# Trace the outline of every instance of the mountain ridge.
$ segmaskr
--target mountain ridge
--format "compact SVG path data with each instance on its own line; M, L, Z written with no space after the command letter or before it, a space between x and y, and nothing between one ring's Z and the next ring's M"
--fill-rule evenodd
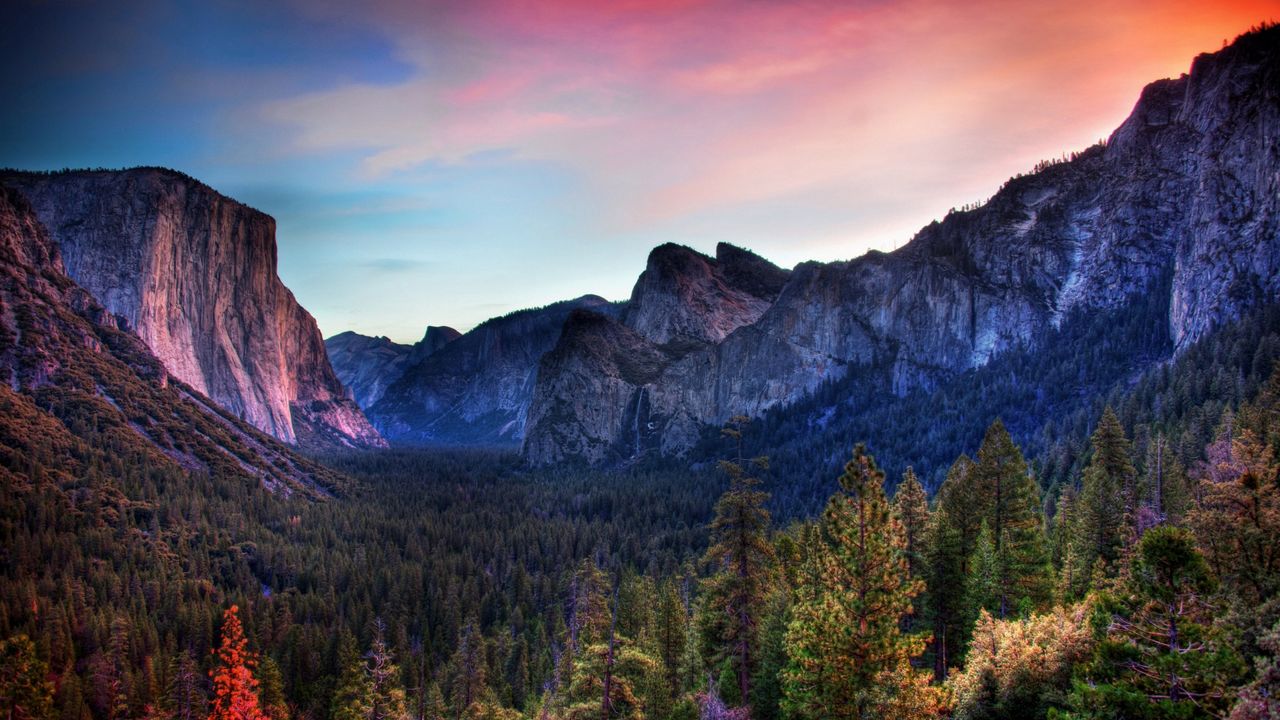
M1032 343L1076 308L1114 307L1145 288L1160 274L1171 271L1169 326L1175 349L1187 346L1222 321L1280 293L1280 241L1276 232L1280 125L1275 88L1280 87L1280 33L1273 29L1242 38L1221 52L1198 56L1189 75L1148 85L1131 114L1104 145L1010 181L985 205L925 226L907 245L892 253L873 252L847 262L798 264L776 299L757 320L726 335L722 341L671 363L656 380L619 392L615 370L604 363L587 372L584 367L602 354L595 348L559 347L541 367L530 414L543 420L530 426L523 451L534 466L561 460L541 434L576 447L593 437L591 462L626 462L643 453L611 454L599 448L646 447L619 435L627 428L599 426L643 397L658 439L648 449L677 456L693 446L694 427L719 424L735 414L757 415L773 406L790 404L857 367L887 365L893 392L900 394L983 365L1002 352ZM574 387L573 398L557 392L560 387Z

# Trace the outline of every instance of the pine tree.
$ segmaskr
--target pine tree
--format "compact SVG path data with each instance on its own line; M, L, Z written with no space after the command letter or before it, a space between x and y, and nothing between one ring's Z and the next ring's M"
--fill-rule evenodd
M811 537L787 635L788 664L783 673L784 713L798 719L839 718L924 717L938 708L925 676L911 667L910 660L924 649L922 639L901 633L900 620L911 608L911 599L921 591L921 583L910 579L902 542L902 532L893 518L883 488L884 476L860 444L840 479L841 491L831 498L821 519L821 536Z
M446 720L448 712L441 689L437 683L431 682L428 686L425 695L422 711L422 716L421 720Z
M750 468L767 469L767 458L757 458L748 462L741 457L742 430L747 418L734 418L722 432L737 441L739 451L737 461L722 461L719 466L730 478L730 487L719 499L710 531L712 541L703 559L715 569L715 574L707 581L705 593L709 639L708 658L713 665L729 664L736 678L738 699L745 703L750 696L750 680L758 662L759 625L774 563L774 550L768 539L770 516L764 505L769 495L757 489L759 480L750 474Z
M330 720L366 720L373 704L372 691L366 666L359 652L355 638L348 631L343 631L339 639L338 652L339 675L330 704Z
M260 682L259 688L260 704L265 714L272 720L287 720L289 714L285 696L284 680L279 665L269 656L262 656L257 669Z
M913 580L924 580L925 559L928 553L927 542L929 515L927 496L913 469L908 466L894 494L893 503L893 512L903 531L904 539L904 549L908 564L909 574ZM904 630L912 631L918 623L921 610L927 602L927 584L923 592L913 599L912 612L904 622Z
M183 650L175 657L171 665L167 690L167 704L174 720L200 720L207 715L207 698L202 687L202 676L196 659L191 652Z
M996 612L1000 605L1000 565L995 549L993 537L988 525L984 522L981 527L976 547L970 562L969 573L965 583L966 612L968 625L972 625L982 612Z
M451 668L453 673L452 690L452 705L455 713L460 716L466 714L474 704L483 702L485 698L487 669L484 647L484 640L476 629L474 620L466 623L460 633L456 649L451 662Z
M933 657L934 677L937 682L944 681L951 664L963 656L965 633L965 588L966 576L963 571L967 560L963 554L961 535L944 506L932 515L928 528L929 541L925 572L928 589L926 611L932 632L931 653Z
M1148 531L1138 544L1131 572L1121 596L1107 601L1103 608L1112 612L1106 636L1081 682L1077 682L1070 698L1071 718L1223 717L1231 706L1232 690L1244 674L1245 665L1212 626L1215 609L1211 597L1215 582L1190 533L1182 529L1165 525Z
M983 518L989 525L999 569L999 594L998 617L1005 618L1026 601L1037 607L1047 602L1051 590L1044 523L1040 508L1039 491L1027 470L1026 462L1001 421L997 418L988 430L979 451L977 463L971 472L974 487L981 497L989 498Z
M655 612L654 643L656 647L656 654L663 668L668 693L672 699L679 695L681 687L680 674L681 655L684 647L686 634L685 630L686 616L676 580L669 578L661 583L658 588L657 607Z
M53 716L53 689L47 678L48 674L47 666L38 658L34 643L25 635L18 635L0 641L0 715L7 720L50 720Z
M965 584L969 573L969 565L987 509L988 498L983 496L975 486L976 478L973 460L962 454L951 466L938 493L936 510L928 527L926 579L927 583L926 606L933 632L931 647L934 664L934 677L939 682L945 679L949 666L962 658L967 637Z
M1090 567L1100 558L1109 575L1114 575L1116 566L1128 538L1132 536L1131 527L1140 494L1137 490L1136 473L1131 460L1129 444L1120 421L1111 408L1107 407L1092 437L1093 454L1083 474L1078 519L1079 523L1077 557L1083 567Z
M1147 497L1147 501L1156 522L1180 523L1191 508L1192 500L1186 473L1171 443L1161 434L1149 442L1145 470L1145 477L1142 485ZM1146 526L1138 529L1145 530Z
M661 674L660 663L644 651L640 644L621 634L617 626L616 593L610 609L609 624L603 637L583 646L575 663L569 687L565 717L574 720L601 718L605 720L616 717L640 719L644 717L645 706L642 695L637 691Z
M217 666L212 673L214 697L208 720L268 720L260 705L257 693L258 682L253 675L253 670L257 663L256 655L250 651L238 615L238 606L232 605L224 612L221 644L216 652Z

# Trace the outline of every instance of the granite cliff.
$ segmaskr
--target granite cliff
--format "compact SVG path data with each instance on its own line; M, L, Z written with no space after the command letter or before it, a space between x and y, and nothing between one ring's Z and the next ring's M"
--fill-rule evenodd
M118 473L139 472L138 468L251 479L276 492L321 497L343 482L333 473L299 455L275 439L223 411L195 389L174 377L138 337L120 327L123 322L65 274L62 256L22 195L0 186L0 370L6 381L0 384L0 474L16 492L23 492L29 480L51 479L61 490L83 497L95 492L118 498L118 491L86 486L87 466ZM137 509L147 505L141 500L124 505Z
M799 264L789 275L769 271L759 293L740 293L704 263L688 261L692 251L666 246L656 249L622 319L574 314L553 350L542 359L528 414L523 453L536 466L578 457L590 462L623 462L648 453L679 454L691 447L705 427L795 401L855 367L886 366L892 389L900 394L985 364L1006 349L1031 346L1072 312L1119 307L1156 287L1168 293L1167 329L1177 351L1251 306L1280 298L1280 30L1274 28L1244 36L1218 53L1196 57L1189 75L1148 85L1129 117L1105 143L1011 180L986 204L931 224L895 253L872 252L849 262Z
M283 441L318 446L380 447L385 445L331 369L317 324L276 276L275 220L183 175L162 169L140 168L135 170L66 172L50 174L4 173L0 182L23 193L60 249L68 275L147 344L169 373L237 417Z

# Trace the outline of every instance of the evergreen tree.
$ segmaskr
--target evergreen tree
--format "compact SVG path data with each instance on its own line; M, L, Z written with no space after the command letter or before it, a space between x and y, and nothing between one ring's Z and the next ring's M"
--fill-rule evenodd
M190 651L183 650L177 654L171 664L167 689L167 706L174 720L203 720L207 712L207 701L202 682L202 675L197 661Z
M924 580L925 558L928 552L927 543L927 534L929 515L927 496L913 469L908 467L894 494L893 503L893 512L903 531L904 539L904 548L910 576L913 580ZM905 624L905 629L909 631L916 626L921 608L927 603L927 585L926 590L913 599L912 612Z
M48 672L46 664L38 658L34 643L25 635L18 635L0 641L0 715L7 720L50 720L53 716L53 689L47 678Z
M883 487L884 476L860 444L840 479L841 491L831 498L821 520L821 534L807 549L805 578L814 578L815 586L804 580L797 589L792 620L787 631L788 665L783 673L784 710L790 718L841 718L922 717L936 711L937 701L923 674L914 670L909 661L923 650L923 640L901 633L900 620L911 608L911 599L921 591L921 583L910 579L900 528L892 517Z
M338 653L339 675L330 704L330 720L367 720L373 705L373 693L366 666L359 652L355 638L348 631L343 631L339 639Z
M782 688L780 676L787 663L786 631L790 605L790 588L782 586L769 595L765 607L761 625L759 663L751 685L750 717L756 720L776 720L781 717Z
M279 665L269 656L263 656L258 665L257 672L260 682L259 689L260 703L264 712L270 720L287 720L289 714L285 696L284 680Z
M730 486L717 503L710 529L711 543L704 560L715 569L715 574L707 581L705 592L709 639L708 658L713 665L729 664L735 676L738 701L745 703L750 696L750 682L758 661L759 632L760 620L773 569L774 551L768 537L770 517L764 505L769 495L758 489L759 480L751 475L750 468L767 469L767 458L756 458L748 462L741 457L742 433L747 418L736 417L722 432L736 441L739 449L737 461L721 461L720 468L729 476Z
M932 516L928 528L929 537L925 573L928 589L926 611L932 632L931 653L933 657L934 677L939 683L945 679L950 666L962 657L965 641L966 575L964 571L968 559L964 556L961 532L950 518L950 513L943 504Z
M427 687L424 700L421 720L446 720L448 712L441 689L437 683L431 682Z
M1100 558L1108 575L1114 575L1116 566L1131 530L1140 494L1137 489L1136 474L1130 455L1129 443L1119 419L1111 408L1107 407L1092 437L1092 456L1083 474L1079 508L1076 556L1080 567L1091 568Z
M1188 531L1166 525L1149 530L1138 544L1132 570L1122 596L1105 600L1101 610L1111 613L1103 641L1071 694L1069 718L1152 718L1223 717L1231 706L1231 686L1239 683L1245 664L1212 627L1214 579Z
M998 617L1008 617L1018 606L1028 602L1033 606L1042 606L1049 598L1051 587L1045 534L1038 489L1028 472L1025 459L998 418L988 429L978 454L978 460L970 474L973 478L973 487L981 497L989 498L982 519L989 524L998 568Z
M1161 434L1149 442L1145 468L1145 475L1142 485L1148 499L1147 503L1154 518L1155 523L1142 523L1138 529L1142 532L1153 524L1167 522L1179 525L1192 506L1192 497L1185 469L1171 443Z
M1255 659L1255 678L1241 690L1236 703L1231 711L1230 720L1272 720L1280 716L1280 622L1258 642L1263 654Z
M485 698L487 669L483 639L475 627L475 621L468 621L460 633L456 649L450 664L453 673L452 690L452 704L455 714L460 717L469 712L474 704L483 702Z
M969 574L965 583L965 590L967 622L970 626L976 621L981 612L997 612L1000 605L1000 565L995 549L994 541L989 526L984 522L981 527L976 547L970 562Z
M232 604L223 614L222 641L216 653L217 665L212 674L214 692L211 711L208 720L269 720L261 708L257 692L258 681L253 675L253 670L257 663L256 655L248 650L248 646L238 614L238 607Z
M657 603L654 621L654 642L656 649L656 655L663 668L667 691L672 699L679 695L681 688L681 675L680 668L686 635L686 615L676 580L670 577L658 586Z

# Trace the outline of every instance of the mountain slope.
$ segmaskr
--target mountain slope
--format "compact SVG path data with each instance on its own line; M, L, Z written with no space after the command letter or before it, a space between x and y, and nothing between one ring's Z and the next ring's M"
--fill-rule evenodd
M374 447L385 445L347 394L328 362L318 327L276 275L275 223L271 217L240 204L181 174L161 169L143 168L118 172L83 171L46 174L5 172L0 181L25 195L61 250L68 275L142 338L171 373L236 416L288 443Z
M560 461L566 448L591 447L587 461L623 461L651 451L679 455L695 443L700 427L794 402L860 368L886 368L882 381L899 395L985 365L1002 352L1039 343L1071 313L1121 307L1153 286L1167 288L1167 329L1175 351L1184 348L1219 324L1280 293L1280 101L1280 32L1273 28L1245 36L1221 52L1196 58L1189 76L1148 85L1129 118L1105 144L1007 183L986 205L926 226L907 246L891 254L873 252L850 262L798 265L760 319L727 333L723 340L679 357L644 382L630 382L607 363L591 364L617 333L567 334L541 366L523 452L533 465ZM641 422L614 423L632 405L646 415Z
M429 352L447 332L429 333L415 347L400 376L390 381L379 399L366 409L372 422L384 436L393 442L420 445L437 444L460 445L514 445L523 438L527 410L540 357L554 346L567 317L575 310L586 309L616 315L618 307L601 298L590 295L541 308L520 311L487 321L467 333Z

